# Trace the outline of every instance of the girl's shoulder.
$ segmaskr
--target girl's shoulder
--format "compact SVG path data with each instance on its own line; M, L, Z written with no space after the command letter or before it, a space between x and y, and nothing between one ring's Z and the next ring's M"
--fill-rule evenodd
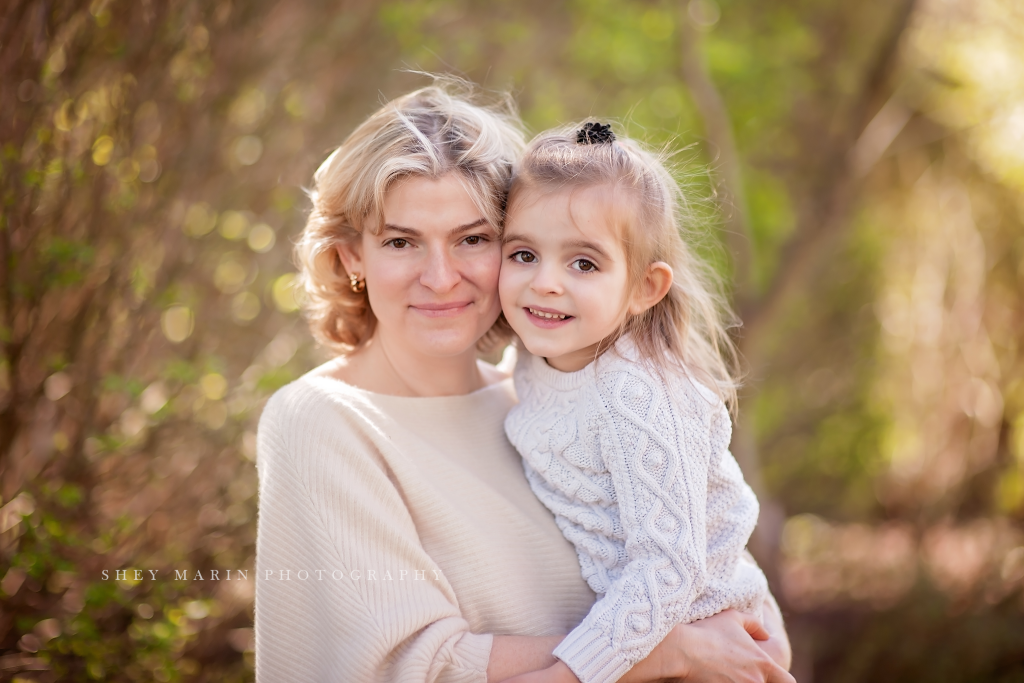
M688 406L707 416L728 416L728 411L721 397L694 374L690 369L667 357L660 363L642 356L634 343L626 337L618 341L615 346L603 355L597 369L599 384L605 392L612 391L637 397L648 395L652 398L657 397L679 407Z

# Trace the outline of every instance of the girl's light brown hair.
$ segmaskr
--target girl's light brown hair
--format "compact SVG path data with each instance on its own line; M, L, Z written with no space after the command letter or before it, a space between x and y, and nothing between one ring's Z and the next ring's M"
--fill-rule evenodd
M508 204L510 213L524 194L533 191L568 191L597 186L608 186L615 190L604 195L615 199L607 216L624 242L631 288L635 290L643 282L648 266L662 260L673 270L673 283L666 297L642 314L628 317L619 331L599 345L599 352L608 349L623 333L631 335L643 360L660 369L668 360L714 390L735 411L737 379L737 351L726 329L735 322L723 293L719 278L684 240L681 233L697 228L700 220L668 169L667 154L651 152L634 140L617 137L615 141L583 145L576 141L582 123L542 133L530 142L514 173Z
M386 193L397 180L414 175L435 179L453 173L464 183L474 202L495 229L500 232L513 164L524 143L518 116L511 98L504 94L485 104L469 83L450 77L435 77L435 83L389 102L365 121L318 167L311 192L312 210L294 249L303 293L303 308L313 334L319 343L345 354L360 348L372 337L377 323L366 292L352 292L349 276L339 258L337 245L359 241L364 228L378 233L383 227L382 207ZM477 345L485 351L507 337L509 329L503 315Z

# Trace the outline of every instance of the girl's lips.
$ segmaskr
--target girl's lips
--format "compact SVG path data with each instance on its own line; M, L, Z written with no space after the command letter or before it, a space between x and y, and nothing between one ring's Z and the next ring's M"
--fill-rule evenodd
M523 309L528 319L536 326L546 329L553 329L563 326L575 318L569 315L559 313L551 310L532 307L524 307Z

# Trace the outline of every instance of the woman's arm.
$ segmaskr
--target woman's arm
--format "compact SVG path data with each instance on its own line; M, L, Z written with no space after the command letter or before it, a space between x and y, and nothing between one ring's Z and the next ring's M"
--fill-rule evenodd
M484 681L492 640L490 634L473 634L444 580L435 580L437 565L424 550L409 512L382 465L332 410L329 400L301 389L287 388L270 399L258 426L257 463L260 479L256 558L255 621L256 683L335 681Z

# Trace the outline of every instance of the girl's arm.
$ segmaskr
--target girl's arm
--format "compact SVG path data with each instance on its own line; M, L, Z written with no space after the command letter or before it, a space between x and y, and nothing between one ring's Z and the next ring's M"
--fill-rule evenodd
M551 653L565 636L494 636L487 671L487 682L492 683L530 672L536 672L554 665L559 662Z
M709 466L716 447L708 435L712 405L702 400L678 397L662 379L626 363L608 369L597 378L599 417L590 423L599 425L601 454L615 494L617 522L625 539L625 558L603 596L554 652L584 683L611 683L650 654L676 624L681 623L707 582L706 500Z

